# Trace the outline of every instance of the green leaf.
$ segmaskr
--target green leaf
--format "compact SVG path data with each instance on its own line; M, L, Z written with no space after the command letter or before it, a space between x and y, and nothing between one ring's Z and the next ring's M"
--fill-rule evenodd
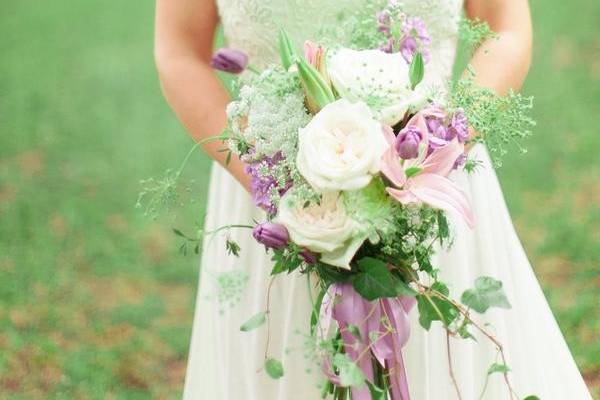
M249 319L239 327L242 332L248 332L253 330L261 326L265 323L266 319L266 312L262 312L258 313Z
M279 53L282 64L287 71L294 62L295 56L295 52L288 35L285 30L280 30L279 35L278 41Z
M406 176L409 178L417 174L422 171L422 168L418 167L410 167L409 169L408 167L405 171Z
M398 278L395 288L396 290L396 295L401 296L415 297L418 293L417 291L416 291L406 283Z
M365 380L365 382L369 389L369 391L371 395L371 400L384 400L386 392L380 388L371 383L369 380Z
M372 301L384 297L395 297L397 293L396 285L397 280L390 272L384 262L370 257L366 257L357 262L360 272L352 277L351 281L355 290L363 297L367 300Z
M530 395L526 397L522 400L539 400L541 399L537 396L533 395Z
M413 57L409 70L409 76L412 90L414 90L419 83L423 80L424 74L424 60L422 55L419 51Z
M324 80L321 75L313 66L309 64L303 58L299 58L296 63L298 67L298 72L306 92L308 99L313 101L321 109L331 102L335 101L335 97L331 88Z
M281 362L273 358L270 358L266 360L265 365L265 369L267 373L270 377L274 379L278 379L282 377L284 373L283 367Z
M338 353L334 355L332 362L335 369L339 371L338 375L340 380L341 386L348 387L352 386L356 387L360 387L364 385L365 377L361 369L345 354Z
M502 287L503 286L502 282L490 277L483 276L476 279L474 288L466 290L461 297L461 302L479 313L484 313L491 307L510 308L511 306L507 299Z
M502 374L506 373L510 371L509 367L504 364L493 363L489 368L487 372L488 376L489 375L496 373L502 373Z
M446 327L458 317L459 313L453 304L448 301L429 295L422 294L417 296L417 302L419 314L419 320L420 324L424 329L429 330L433 321L441 321ZM446 285L445 285L440 282L437 282L432 285L431 289L437 291L445 296L449 296L449 291Z

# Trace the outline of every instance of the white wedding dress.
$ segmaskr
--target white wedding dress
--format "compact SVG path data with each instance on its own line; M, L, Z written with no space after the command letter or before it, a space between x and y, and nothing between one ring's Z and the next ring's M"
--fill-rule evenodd
M264 310L271 262L264 249L254 242L248 229L229 233L241 246L240 258L226 253L224 235L205 240L201 274L184 395L184 400L320 400L319 369L305 355L311 301L306 277L296 275L279 277L274 283L271 294L271 333L269 355L283 361L285 373L281 379L272 381L263 370L267 334L265 327L246 333L240 331L240 325L256 313ZM481 275L491 276L503 281L513 309L488 311L480 320L491 323L491 328L505 347L513 385L520 398L536 393L542 400L587 400L591 398L541 290L513 227L497 178L484 147L478 146L472 150L485 165L469 176L457 171L454 177L470 198L476 217L476 228L472 231L457 220L454 225L456 240L451 250L437 254L435 265L441 269L444 280L451 283L452 294L457 297ZM355 9L368 0L218 0L225 36L231 46L246 51L254 65L263 65L276 59L275 41L279 25L285 27L297 44L314 37L319 29L333 23L341 11ZM403 351L412 400L435 400L456 399L448 369L445 332L435 324L429 333L419 327L414 309L412 336ZM430 80L442 82L450 76L456 48L457 26L463 0L404 0L411 13L427 21L433 38L432 59L426 70ZM263 218L246 193L225 170L215 165L212 170L206 225L210 230L228 224L249 223ZM455 375L465 400L477 400L484 384L487 369L497 358L496 350L483 337L479 342L452 340L451 347ZM492 374L484 399L508 399L509 395L501 374Z

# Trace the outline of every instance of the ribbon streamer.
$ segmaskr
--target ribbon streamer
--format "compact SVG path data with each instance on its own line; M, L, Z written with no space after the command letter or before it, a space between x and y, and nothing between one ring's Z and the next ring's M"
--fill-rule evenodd
M340 330L345 352L348 356L362 371L364 375L371 383L374 379L373 358L383 367L390 371L390 392L392 400L410 400L407 380L401 350L406 343L410 335L409 313L417 301L411 297L402 296L394 298L384 298L373 301L368 301L355 291L351 284L345 283L338 283L330 286L323 300L320 312L319 328L322 338L326 337L332 320L336 321ZM360 387L351 387L352 400L371 400L371 395L367 385ZM323 370L329 379L336 385L341 385L340 379L333 371L330 356L323 361ZM358 328L359 336L349 330L349 325Z

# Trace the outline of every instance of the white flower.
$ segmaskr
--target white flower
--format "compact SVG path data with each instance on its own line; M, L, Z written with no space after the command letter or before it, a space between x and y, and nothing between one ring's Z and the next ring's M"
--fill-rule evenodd
M381 124L373 118L370 109L363 103L353 104L344 99L326 105L312 120L306 127L299 130L299 145L297 159L297 168L310 185L320 192L361 189L369 184L373 175L379 172L379 162L388 145L382 132Z
M421 103L426 96L419 90L423 85L418 85L416 91L411 89L408 65L399 52L390 54L379 50L366 50L360 51L343 48L332 52L327 61L327 69L333 85L340 96L354 102L363 101L369 105L380 122L392 126L402 120L409 106Z
M275 221L285 226L288 230L291 240L298 245L320 254L322 262L342 268L349 269L350 262L366 237L360 230L358 224L346 212L341 194L334 192L330 192L323 195L320 204L313 204L307 207L293 195L293 189L285 194L281 200L278 214Z

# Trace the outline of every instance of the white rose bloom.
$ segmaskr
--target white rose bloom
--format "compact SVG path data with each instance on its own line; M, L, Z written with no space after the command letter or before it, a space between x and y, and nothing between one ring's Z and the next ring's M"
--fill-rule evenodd
M380 122L392 126L401 121L410 106L421 103L426 96L420 90L423 84L419 85L415 91L410 88L409 66L400 53L389 54L379 50L366 50L360 51L343 48L336 51L332 51L327 61L327 69L333 85L340 96L354 102L363 101L369 105Z
M299 145L297 159L297 168L310 185L320 192L347 190L358 190L368 185L373 175L379 172L380 160L388 145L382 132L381 124L373 118L372 113L367 105L363 103L352 104L347 100L341 99L327 105L318 113L306 127L299 130Z
M341 268L350 269L350 262L364 241L366 237L360 230L357 223L347 214L343 203L343 199L340 193L330 192L323 195L321 203L305 207L294 198L292 189L285 194L280 201L278 214L275 221L285 226L288 230L291 241L316 253L321 254L321 261Z

